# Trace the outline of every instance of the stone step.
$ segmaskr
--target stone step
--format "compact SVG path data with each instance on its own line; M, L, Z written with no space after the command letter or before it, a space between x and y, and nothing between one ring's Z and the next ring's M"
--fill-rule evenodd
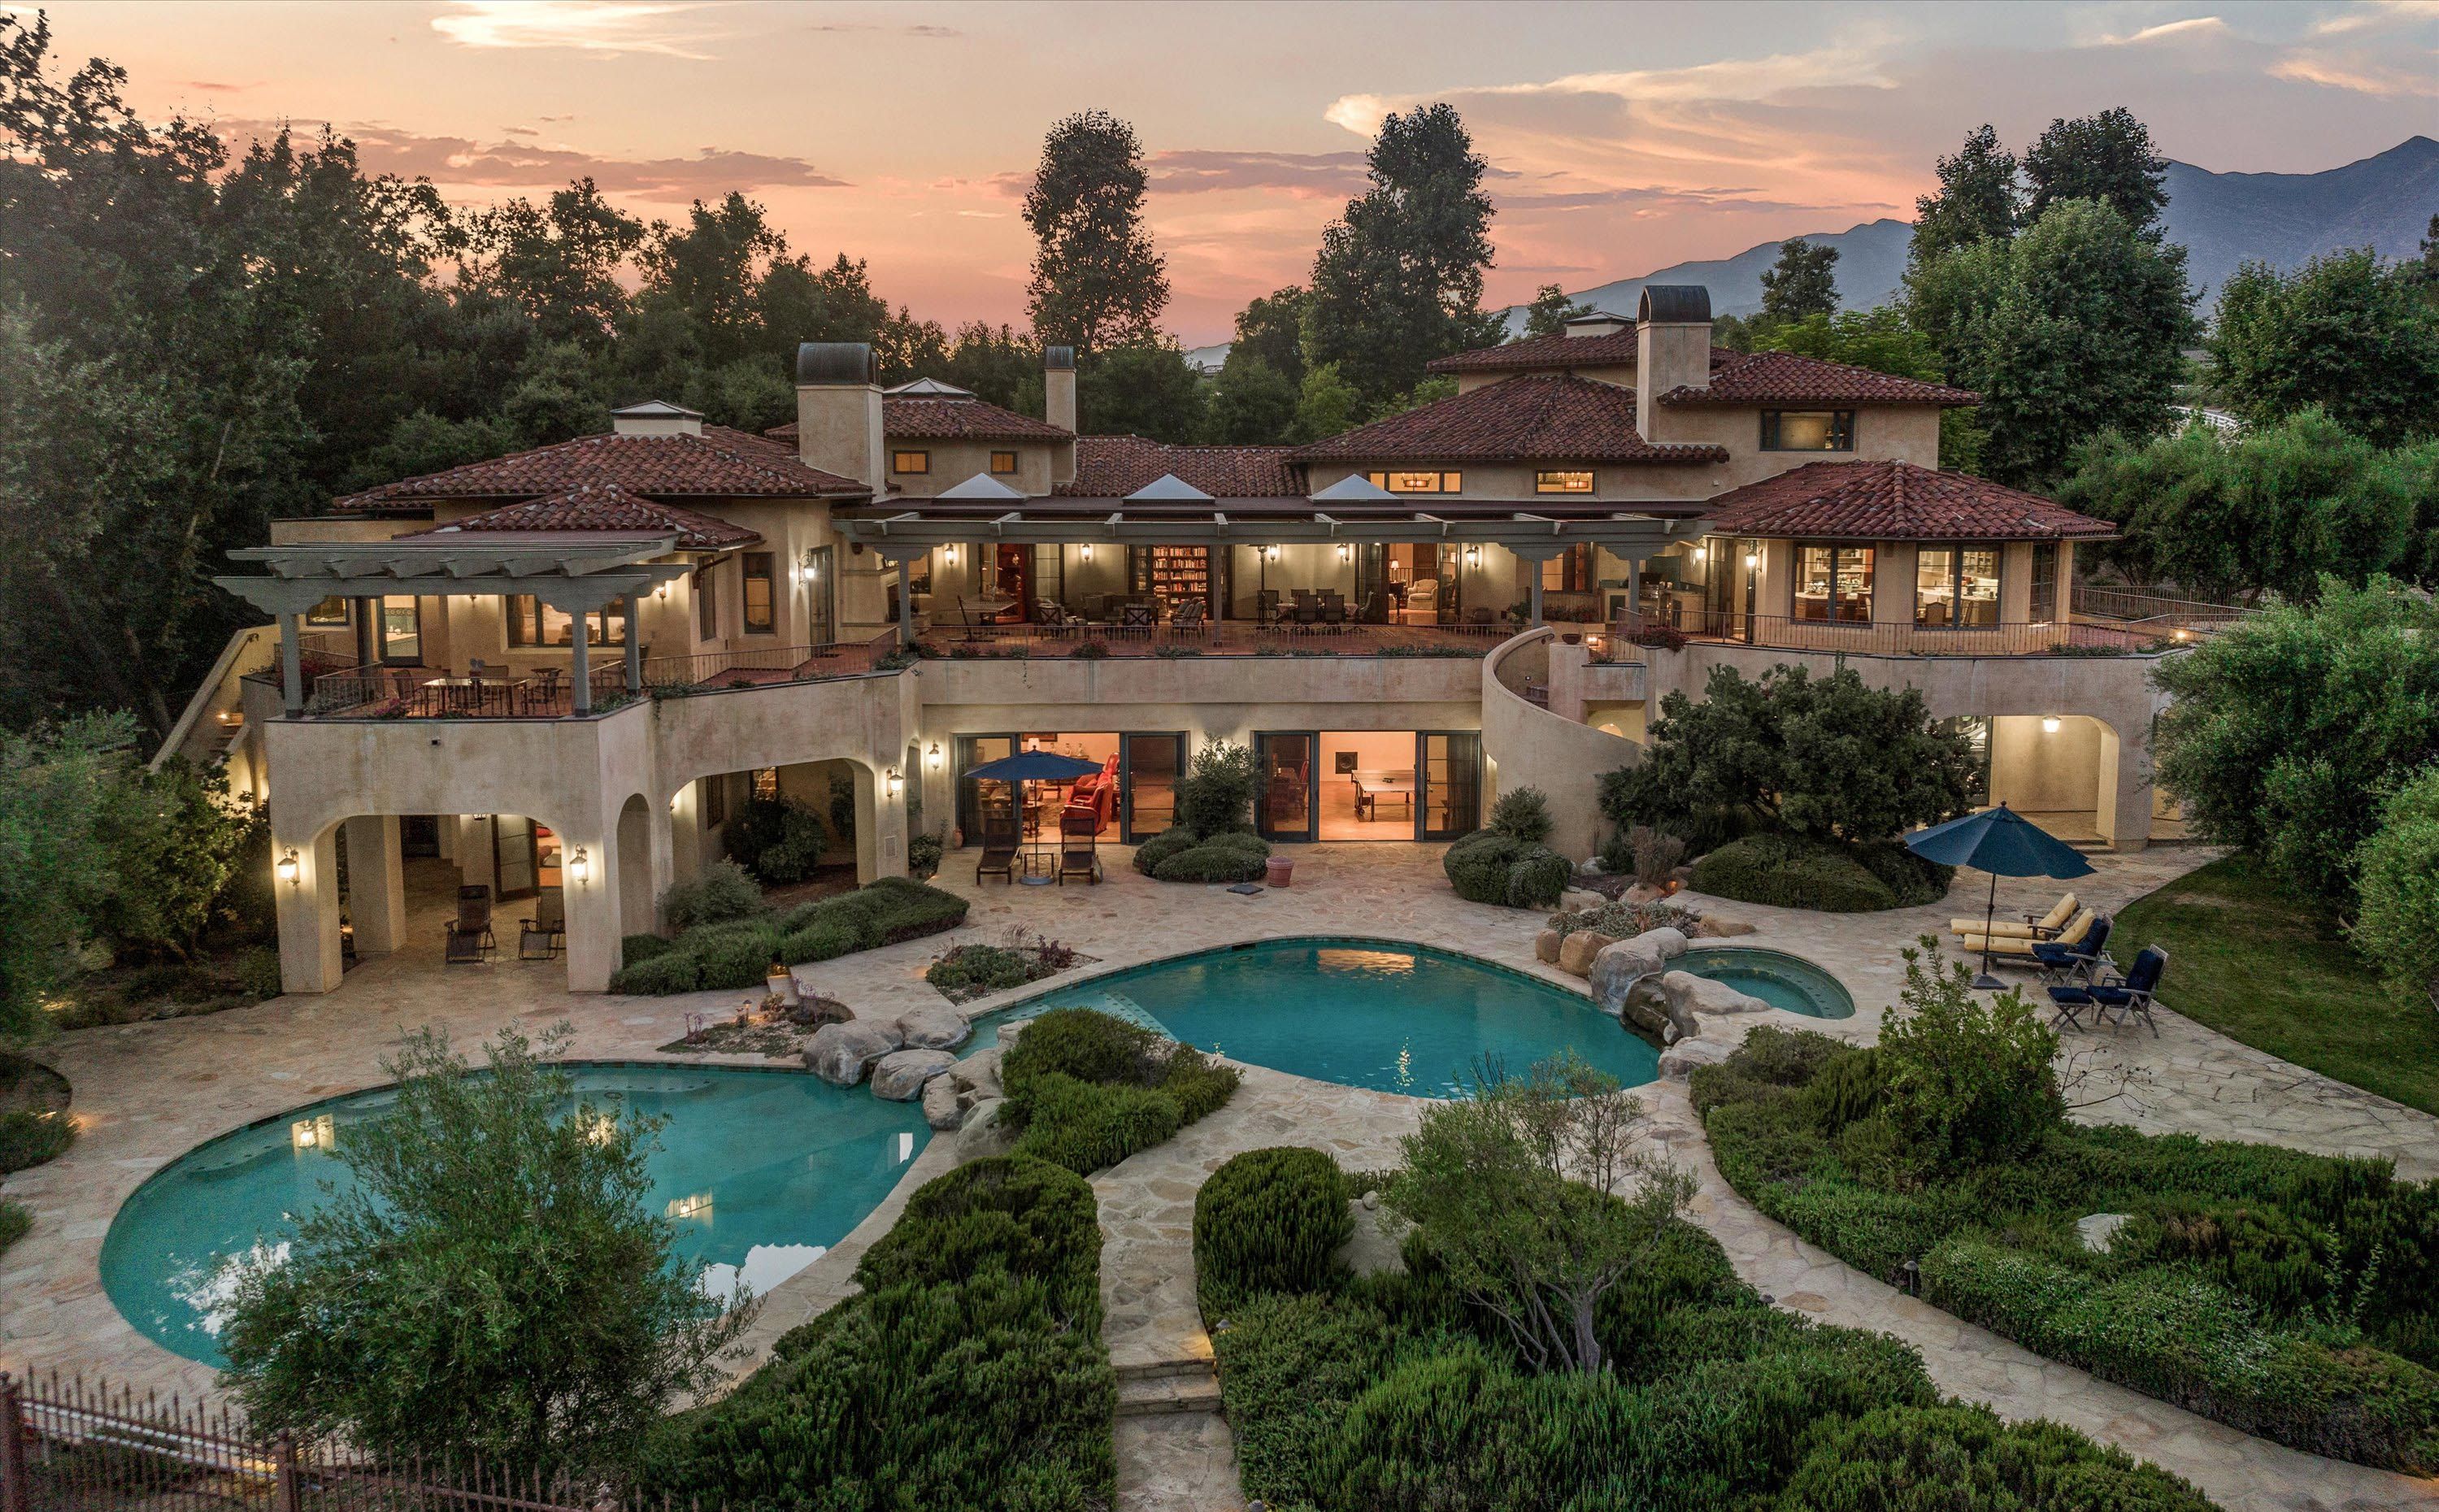
M1119 1381L1115 1415L1121 1418L1193 1413L1218 1413L1222 1401L1217 1375L1204 1365L1199 1372L1123 1379Z
M1176 1376L1209 1376L1216 1373L1216 1364L1208 1358L1176 1357L1161 1359L1113 1362L1114 1373L1120 1380L1156 1379Z

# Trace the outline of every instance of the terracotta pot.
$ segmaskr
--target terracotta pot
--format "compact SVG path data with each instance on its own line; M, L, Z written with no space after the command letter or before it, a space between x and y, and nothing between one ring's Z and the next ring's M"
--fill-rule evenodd
M1559 637L1560 641L1564 644L1572 646L1580 643L1582 636L1580 632L1562 632Z
M1274 888L1284 888L1291 885L1293 863L1291 859L1273 856L1266 861L1266 881L1268 885Z

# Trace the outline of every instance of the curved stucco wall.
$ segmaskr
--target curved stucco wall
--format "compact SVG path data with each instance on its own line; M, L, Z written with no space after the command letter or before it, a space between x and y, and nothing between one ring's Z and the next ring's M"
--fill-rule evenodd
M1550 845L1578 862L1589 858L1598 845L1603 826L1597 804L1598 780L1603 773L1640 761L1644 749L1639 743L1560 716L1528 702L1501 673L1514 673L1521 661L1544 649L1555 632L1546 628L1526 631L1500 645L1487 659L1488 673L1482 680L1482 739L1494 792L1533 786L1546 795L1554 824Z

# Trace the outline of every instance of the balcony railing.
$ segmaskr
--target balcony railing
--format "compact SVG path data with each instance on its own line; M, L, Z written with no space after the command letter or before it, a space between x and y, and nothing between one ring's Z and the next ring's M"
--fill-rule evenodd
M548 666L525 671L471 666L463 672L429 667L391 667L326 672L312 680L304 714L314 719L556 719L578 713L566 667ZM881 669L899 646L895 627L866 640L784 647L759 647L641 659L642 693L668 697L855 677ZM608 713L633 697L624 662L606 650L602 661L588 669L590 714Z
M1670 618L1625 615L1611 631L1625 645L1664 648L1687 641L1743 644L1795 651L1930 657L1998 657L2127 654L2165 651L2191 641L2198 631L2189 626L2094 624L2065 620L2005 624L1981 629L1940 629L1858 621L1825 621L1716 611L1690 610Z
M1048 627L1026 624L940 625L919 639L922 654L952 659L1029 657L1051 658L1242 656L1421 656L1479 657L1514 632L1513 626L1475 625L1426 627L1364 624L1304 625L1227 621L1199 625Z

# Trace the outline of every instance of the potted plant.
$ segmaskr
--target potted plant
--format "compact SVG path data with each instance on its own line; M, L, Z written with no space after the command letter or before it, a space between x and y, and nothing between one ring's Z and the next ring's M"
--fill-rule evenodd
M1274 854L1266 860L1266 881L1268 886L1274 888L1285 888L1291 885L1292 869L1292 858Z
M782 1007L792 1007L798 1003L798 995L795 981L791 970L785 962L774 957L767 968L766 982L769 997L776 1000Z
M1582 641L1583 637L1581 633L1576 631L1562 631L1558 638L1564 644L1571 646L1578 644Z

